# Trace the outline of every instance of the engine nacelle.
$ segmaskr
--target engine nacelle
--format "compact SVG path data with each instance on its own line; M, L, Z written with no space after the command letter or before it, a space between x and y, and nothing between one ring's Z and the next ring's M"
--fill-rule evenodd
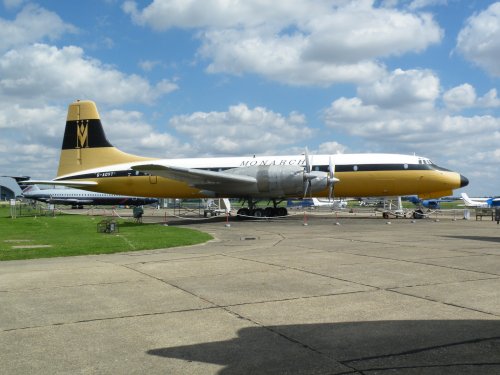
M304 195L305 183L307 179L306 174L303 168L298 166L280 166L273 165L269 166L254 166L235 168L225 171L227 173L255 177L257 181L256 185L251 185L242 189L244 190L249 189L243 193L256 197L284 197L289 196L300 197ZM315 171L308 174L311 185L311 191L312 195L317 192L322 191L328 188L327 181L328 173ZM237 190L242 190L240 185ZM311 179L311 174L315 177Z

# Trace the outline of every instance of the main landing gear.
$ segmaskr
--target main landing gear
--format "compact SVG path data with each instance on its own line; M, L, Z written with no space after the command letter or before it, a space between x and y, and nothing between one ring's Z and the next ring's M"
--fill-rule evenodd
M284 207L276 207L281 201L277 202L276 200L273 200L273 207L268 206L264 208L260 208L255 207L257 201L253 201L250 199L248 199L248 208L246 207L240 208L237 212L237 217L239 218L254 217L258 218L263 217L283 217L288 215L288 210Z

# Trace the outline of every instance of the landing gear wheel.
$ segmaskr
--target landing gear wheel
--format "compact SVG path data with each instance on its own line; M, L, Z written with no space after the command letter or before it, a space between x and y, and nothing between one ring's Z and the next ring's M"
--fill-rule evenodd
M247 208L240 208L237 212L237 217L240 219L244 219L249 216L250 216L250 210Z
M276 208L277 213L276 214L276 215L281 217L289 215L288 214L288 212L286 208L284 207L280 207Z
M258 208L250 211L250 215L254 217L259 217L259 218L264 216L264 210L260 208Z
M275 208L271 207L266 207L264 210L264 215L267 217L271 217L275 216L276 210Z
M414 219L420 219L424 218L424 214L422 210L421 209L417 209L419 210L414 211L413 216Z

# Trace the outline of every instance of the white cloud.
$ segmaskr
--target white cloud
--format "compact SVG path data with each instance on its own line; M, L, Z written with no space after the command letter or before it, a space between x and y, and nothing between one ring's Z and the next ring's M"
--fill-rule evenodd
M442 31L429 14L411 13L392 8L376 7L373 0L353 1L318 1L296 0L292 2L234 1L211 0L202 2L188 1L155 1L140 11L134 2L126 2L123 8L135 22L160 30L176 27L198 29L201 46L198 54L209 61L207 72L236 74L253 73L287 84L328 86L338 82L371 82L384 73L384 66L376 59L411 52L419 52L442 39Z
M10 103L0 102L0 128L2 135L0 139L0 169L4 175L35 175L39 178L47 178L55 176L64 129L66 110L55 106L25 107L18 105L10 105Z
M418 119L401 109L387 109L372 105L364 105L362 101L358 98L341 98L332 102L331 106L324 111L324 118L325 124L336 131L342 132L368 140L372 139L375 143L379 142L382 144L390 143L397 139L404 139L407 141L416 137L425 137L425 130L431 128L434 119L433 116L426 117L420 115Z
M141 112L135 111L113 110L101 114L102 121L108 140L116 147L125 152L135 154L142 156L157 157L166 157L193 156L191 146L183 143L173 135L168 133L161 133L155 130L153 126L145 121Z
M0 169L3 175L13 176L26 175L36 178L41 178L45 179L55 177L59 154L59 148L53 147L48 147L39 143L29 143L23 140L21 142L10 139L8 140L0 140Z
M475 89L472 85L466 83L453 88L447 91L443 95L443 102L445 103L446 107L452 110L457 111L464 109L473 107L486 108L495 108L500 107L500 100L497 96L497 89L490 89L483 97L477 97Z
M439 79L434 73L428 70L405 70L397 69L392 72L382 77L377 81L371 84L363 85L358 88L358 94L365 104L372 104L388 108L401 108L417 110L429 109L434 107L434 102L439 95Z
M135 1L126 1L123 6L123 10L131 16L134 22L143 25L147 25L156 30L165 30L176 27L183 28L211 28L253 27L265 24L273 26L277 25L282 26L307 14L315 15L327 12L331 6L331 1L325 0L310 1L298 0L291 0L284 2L271 2L264 0L234 0L230 1L220 0L207 0L203 1L189 0L178 1L174 0L155 0L140 11ZM336 2L341 5L349 2L345 0Z
M375 8L363 6L358 6L353 4L330 13L307 20L307 25L305 29L309 34L309 43L302 53L305 59L339 63L352 63L369 59L403 54L407 52L418 52L441 40L442 32L429 14L412 14L391 9Z
M477 102L478 106L488 108L493 108L500 107L500 100L497 95L497 90L495 89L491 89L482 97L477 100Z
M409 140L433 125L435 103L439 95L439 79L429 70L406 70L397 69L385 75L375 82L358 86L358 97L348 98L342 97L334 101L323 113L323 117L326 124L333 129L344 131L351 135L365 137L369 134L379 134L383 133L385 138L390 139L401 137Z
M228 112L198 112L188 115L176 116L171 119L169 125L181 133L188 136L191 144L199 155L203 153L214 155L239 155L259 153L263 154L275 152L284 146L295 143L297 139L306 139L311 136L312 130L307 127L305 117L301 114L293 112L286 117L262 107L248 108L244 103L229 107Z
M375 83L358 87L358 97L348 98L343 97L333 101L329 107L324 110L323 117L326 124L333 129L337 130L366 139L373 139L382 144L400 141L412 141L431 144L437 142L433 134L458 134L465 135L480 134L494 131L499 124L499 120L489 116L478 116L474 117L452 116L436 106L440 90L438 79L431 72L423 70L419 71L415 70L403 71L398 69ZM474 88L469 84L463 84L443 93L443 101L447 107L455 110L465 108L483 103L496 103L496 91L492 90L482 98L477 99Z
M163 95L178 89L176 84L165 79L153 86L145 79L137 75L126 75L112 67L85 56L81 48L73 46L65 47L60 49L43 44L37 44L10 51L0 57L0 97L19 100L60 100L91 98L101 103L117 104L133 101L148 103Z
M211 61L206 70L211 73L229 73L234 74L255 73L276 81L296 85L309 85L328 86L335 82L363 82L370 81L384 73L384 68L378 63L366 60L352 63L342 63L344 62L326 64L322 62L303 58L304 46L309 42L301 35L297 35L288 37L247 35L245 31L235 30L226 30L224 31L212 31L204 34L204 43L199 52L201 56Z
M443 101L447 107L453 110L459 110L464 108L471 107L475 104L476 100L476 93L474 87L467 83L465 83L449 90L443 94Z
M138 62L141 69L148 72L153 70L156 66L160 64L160 61L156 60L142 60Z
M460 32L457 38L457 49L467 60L471 61L486 71L493 76L500 77L500 64L497 63L500 61L500 1L492 4L485 10L470 17L467 21L464 27Z
M23 8L14 21L11 21L0 18L0 52L4 51L10 48L28 44L46 39L51 40L57 39L64 33L77 31L75 27L62 21L58 15L45 9L33 4L28 4Z
M408 7L409 9L413 10L417 10L422 8L440 5L445 5L447 4L447 0L413 0Z
M325 142L320 144L316 152L314 153L321 154L344 154L348 150L347 146L341 144L335 141L331 141L329 142Z

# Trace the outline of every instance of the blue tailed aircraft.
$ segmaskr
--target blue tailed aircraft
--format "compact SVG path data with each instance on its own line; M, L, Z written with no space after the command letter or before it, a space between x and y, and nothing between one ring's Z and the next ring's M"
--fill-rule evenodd
M446 199L446 198L422 200L420 199L416 196L411 196L407 198L409 199L408 200L417 206L422 206L431 210L440 209L440 203L443 202L449 202L453 201L450 199Z

